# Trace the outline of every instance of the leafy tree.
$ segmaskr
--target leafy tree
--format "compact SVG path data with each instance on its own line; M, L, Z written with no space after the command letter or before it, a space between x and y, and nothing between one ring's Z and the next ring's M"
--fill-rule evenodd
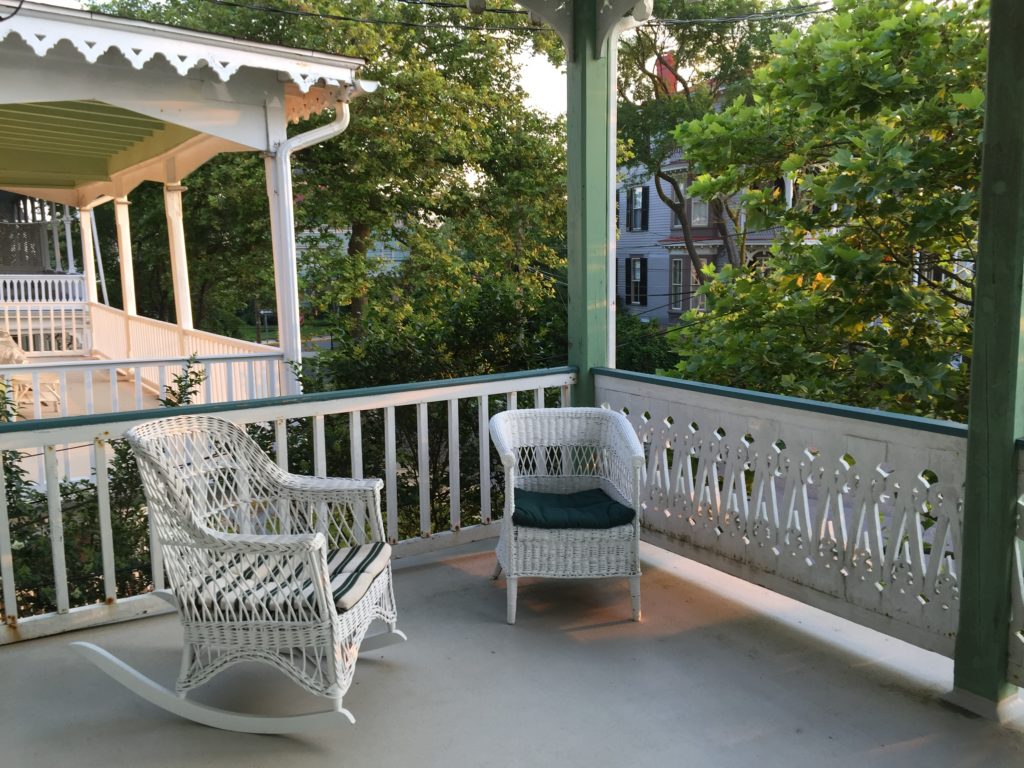
M367 60L360 76L381 82L378 92L359 98L346 133L296 157L296 192L302 202L297 212L299 229L309 234L308 269L313 276L331 275L332 279L315 281L316 304L350 307L354 320L348 331L362 333L361 318L375 267L366 255L374 240L408 242L418 228L471 215L479 199L478 186L488 183L489 165L513 153L507 144L523 131L508 129L525 118L515 54L528 46L557 52L556 35L530 27L525 14L471 16L463 9L392 1L348 0L317 0L297 9L293 4L279 0L251 9L179 0L118 0L107 7L121 14L257 40L354 55ZM258 216L267 221L247 190L232 191L229 184L217 194L237 197L243 210L232 237L238 237ZM295 128L303 131L328 118L320 116ZM496 34L471 28L502 26ZM556 126L547 125L548 135L560 135ZM510 2L495 5L511 11ZM337 239L345 233L344 251Z
M381 82L380 89L354 102L352 120L345 134L295 157L298 228L304 234L303 288L308 308L331 326L337 346L303 374L306 389L353 387L480 374L565 362L565 306L559 302L555 284L565 260L565 178L564 125L526 108L514 55L528 46L559 56L557 36L528 26L525 14L470 16L463 9L397 2L372 3L365 0L312 2L302 8L331 18L271 13L265 8L296 10L292 3L274 2L257 11L200 3L123 0L113 6L122 13L259 40L365 57L361 77ZM430 408L431 482L436 509L447 508L445 412ZM329 471L348 475L347 423L342 419L328 419ZM397 426L402 478L416 465L415 413L399 412ZM373 447L382 445L380 412L364 416L366 474L383 474L383 458ZM394 242L411 255L391 274L366 254L375 240ZM309 427L289 431L289 458L296 468L312 469ZM241 238L265 211L247 211L241 195L238 218L229 218L227 238ZM465 414L462 444L468 468L475 439L475 417ZM482 25L510 27L498 35L463 27ZM403 516L403 533L416 533L415 515ZM464 499L473 497L469 472L463 486ZM415 496L403 486L403 502L415 507ZM217 194L235 198L229 184ZM397 22L370 24L341 18Z
M772 51L771 33L793 27L793 14L809 10L793 11L772 0L659 0L655 5L655 16L649 24L639 27L621 41L619 56L619 133L627 148L620 161L634 165L642 178L653 177L656 194L677 216L698 283L706 278L701 268L707 259L697 254L687 207L689 172L679 172L679 148L672 129L680 122L699 118L714 111L717 104L749 93L752 70L767 61ZM737 239L734 234L745 230L738 210L729 195L707 195L712 219L720 234L729 262L738 267L746 262L742 237ZM713 19L739 19L758 13L766 17L722 23Z
M661 329L656 323L644 322L640 316L629 313L625 308L620 308L616 317L616 337L617 343L616 368L645 373L656 373L672 366L679 358L673 351L668 340L669 333Z
M986 34L984 3L966 0L936 4L903 0L839 1L834 16L819 19L808 29L777 40L778 57L755 74L753 100L738 99L722 111L682 125L677 133L687 157L703 172L693 189L698 195L742 195L749 218L756 223L778 222L783 225L766 273L733 268L723 270L705 289L708 313L685 318L694 324L674 335L680 357L676 375L815 398L953 419L966 417L972 268L976 231ZM798 187L797 204L789 210L769 184L786 173Z

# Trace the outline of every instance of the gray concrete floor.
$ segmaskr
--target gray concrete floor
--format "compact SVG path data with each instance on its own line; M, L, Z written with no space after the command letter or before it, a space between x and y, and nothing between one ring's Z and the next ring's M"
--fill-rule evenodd
M504 624L504 582L489 581L494 558L481 544L440 554L399 561L395 575L401 622L410 642L364 655L345 703L358 723L300 737L259 737L220 732L183 722L136 698L66 649L69 639L86 639L100 644L169 686L177 672L180 635L174 617L153 618L0 648L0 766L6 768L120 766L373 766L708 766L713 768L795 766L1024 766L1024 725L999 725L953 711L938 700L951 683L951 662L644 544L644 623L630 623L626 581L586 582L523 581L520 588L518 625ZM202 700L256 712L294 712L319 706L275 672L239 666L207 684Z

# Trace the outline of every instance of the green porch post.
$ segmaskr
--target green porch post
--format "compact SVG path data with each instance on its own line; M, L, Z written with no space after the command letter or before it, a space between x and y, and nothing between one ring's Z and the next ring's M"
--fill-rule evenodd
M1018 491L1015 439L1024 435L1024 403L1022 367L1022 281L1024 277L1024 55L1019 42L1024 39L1024 6L1017 0L992 0L981 195L980 238L975 291L975 320L971 378L965 512L959 580L960 613L955 655L954 689L948 698L960 706L996 718L1015 697L1016 688L1006 680L1012 568Z
M568 85L567 113L568 189L568 306L569 364L579 368L579 382L574 393L574 405L594 405L593 367L609 365L609 320L608 280L614 281L614 274L609 275L608 256L614 157L610 153L615 122L609 111L615 57L608 57L608 46L616 44L617 36L613 34L607 43L598 42L597 21L599 0L575 0L572 5L572 53L567 65Z

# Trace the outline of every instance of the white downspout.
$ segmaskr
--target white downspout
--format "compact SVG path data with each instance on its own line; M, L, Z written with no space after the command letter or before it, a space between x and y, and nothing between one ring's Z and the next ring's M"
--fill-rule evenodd
M378 84L371 82L357 82L343 100L336 102L334 120L323 126L281 141L273 153L266 158L268 194L271 202L271 222L273 230L273 245L277 286L279 343L286 363L301 363L302 357L299 312L297 262L293 190L291 172L291 157L293 153L335 137L346 130L350 121L349 99L360 93L369 93L375 91ZM286 393L295 394L301 390L295 376L286 376Z

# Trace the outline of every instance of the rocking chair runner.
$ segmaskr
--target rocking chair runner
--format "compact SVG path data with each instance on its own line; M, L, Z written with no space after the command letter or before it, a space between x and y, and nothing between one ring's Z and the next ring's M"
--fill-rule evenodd
M490 435L505 469L505 507L496 555L495 580L504 569L507 583L507 623L515 624L518 577L565 578L628 577L630 584L633 620L640 621L639 502L639 481L645 453L625 415L601 408L556 408L552 409L520 409L499 413L490 420Z
M127 433L143 479L151 520L163 549L167 577L183 624L185 644L176 700L171 693L95 646L77 644L92 660L125 685L160 706L209 726L249 732L292 732L318 726L340 713L355 722L341 702L351 682L359 651L406 639L397 629L390 560L380 509L381 481L296 476L280 470L241 429L228 422L209 417L183 416L163 419L135 427ZM230 665L255 660L272 664L309 692L332 699L332 712L285 718L265 718L225 712L183 700L187 693ZM363 640L375 619L386 622L390 631Z

